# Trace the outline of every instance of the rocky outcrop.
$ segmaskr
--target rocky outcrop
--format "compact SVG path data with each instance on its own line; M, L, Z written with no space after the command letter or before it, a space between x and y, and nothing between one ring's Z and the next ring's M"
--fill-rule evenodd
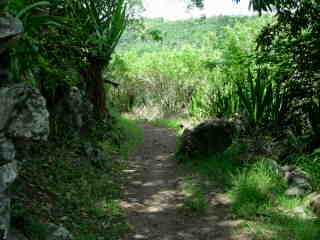
M80 89L76 87L72 87L69 92L69 97L65 100L69 110L69 117L68 115L69 120L73 122L73 125L74 129L81 129L87 125L88 125L91 119L93 111L93 106L92 104L85 95Z
M10 198L8 194L8 187L15 179L17 175L17 168L15 160L16 153L14 144L13 144L12 140L7 137L7 127L10 123L12 112L17 105L17 99L15 99L13 95L9 96L3 92L3 88L0 91L0 239L8 240L10 225ZM15 37L23 31L23 26L20 20L17 19L6 13L1 13L0 16L0 87L9 83L8 65L10 61L8 59L9 54L7 50L10 44L14 41ZM0 3L4 4L5 0Z
M84 93L80 89L76 87L72 87L60 103L56 104L51 110L53 119L51 119L59 125L59 130L62 129L63 133L69 136L75 136L75 137L79 135L81 131L88 129L91 124L94 120L92 119L93 113L93 106Z
M32 141L47 140L49 133L49 114L46 107L46 102L37 89L21 84L17 84L9 87L0 88L0 207L0 239L8 239L10 226L10 198L8 192L8 188L16 178L18 174L16 156L16 142L23 141Z
M1 0L0 27L0 240L25 240L26 238L17 231L10 228L10 199L9 188L16 178L18 174L18 169L16 157L16 153L17 145L22 143L24 148L27 142L34 141L47 140L49 133L49 114L46 106L46 102L38 90L29 86L22 84L14 84L10 81L9 72L10 55L8 50L12 45L23 30L23 25L20 20L8 14L3 12L3 7L8 0ZM53 232L51 240L56 239L67 240L71 239L69 234L63 229L59 228Z
M231 121L226 120L222 119L214 119L202 123L192 130L186 129L183 134L181 144L180 153L186 156L205 155L209 155L224 152L232 143L233 136L235 129L235 124Z
M0 117L0 131L4 132L9 137L13 139L40 140L47 140L49 129L49 114L46 106L46 102L38 90L29 86L22 84L18 84L3 88L0 91L0 111L1 115L6 117Z
M284 165L286 166L281 166L274 160L270 159L266 159L264 162L271 168L273 169L284 179L288 186L285 192L285 195L291 197L303 197L310 193L312 189L310 182L310 179L307 173L298 168L294 166Z

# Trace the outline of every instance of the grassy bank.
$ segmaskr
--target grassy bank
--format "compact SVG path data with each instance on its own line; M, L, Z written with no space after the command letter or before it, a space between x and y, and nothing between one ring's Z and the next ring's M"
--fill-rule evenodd
M187 203L187 207L195 212L203 213L208 201L204 199L208 193L218 188L223 193L227 194L231 200L230 209L236 218L243 219L243 229L257 240L314 240L319 239L320 233L320 222L306 206L306 199L300 198L289 197L284 194L286 188L286 184L277 169L275 169L268 159L258 158L255 163L245 164L238 162L242 152L241 147L237 146L231 146L225 153L206 158L199 158L185 161L182 166L188 171L187 186L198 186L196 187L186 187L190 191L191 203Z
M48 232L48 223L65 226L74 236L76 240L119 239L122 234L128 230L125 214L118 204L122 191L122 185L125 181L122 171L129 153L142 139L142 134L135 122L120 118L107 133L108 137L103 139L91 138L92 143L102 150L98 157L92 157L85 154L83 141L69 141L65 143L49 143L37 147L35 156L24 163L14 190L15 199L13 203L13 217L14 225L22 231L29 239L38 240L46 239ZM97 128L96 132L98 136L104 129Z

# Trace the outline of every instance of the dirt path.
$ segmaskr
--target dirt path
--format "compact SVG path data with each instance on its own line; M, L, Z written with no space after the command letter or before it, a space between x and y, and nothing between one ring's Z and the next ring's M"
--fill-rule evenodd
M144 125L144 143L130 159L130 168L124 171L128 173L130 181L125 193L125 198L122 204L128 213L129 221L132 227L132 231L124 240L146 239L155 240L223 240L248 239L243 236L232 236L231 231L239 223L236 221L232 221L228 209L228 201L225 195L220 193L212 193L209 198L210 203L208 211L205 215L198 217L193 217L187 216L180 211L177 206L183 203L185 197L180 187L182 179L179 173L176 162L172 158L176 148L176 137L174 133L165 128L148 125Z

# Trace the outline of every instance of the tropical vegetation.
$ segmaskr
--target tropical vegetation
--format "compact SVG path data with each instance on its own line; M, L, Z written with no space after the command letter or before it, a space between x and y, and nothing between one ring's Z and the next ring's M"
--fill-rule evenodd
M201 180L197 189L192 190L182 209L193 214L205 214L208 205L205 194L213 183L219 183L231 199L231 211L236 217L245 219L247 230L258 239L311 240L319 239L319 219L309 210L297 212L305 203L305 198L290 198L284 193L287 185L277 170L273 167L269 158L277 158L278 165L293 165L308 175L312 190L319 191L320 175L320 6L319 0L250 0L250 7L257 12L256 16L226 16L204 17L171 22L163 19L143 19L139 14L144 9L140 0L0 0L0 17L20 19L24 31L7 44L6 36L0 38L0 79L9 79L0 83L0 88L14 83L25 83L37 89L45 99L50 115L50 135L48 143L37 145L27 150L30 155L46 155L46 160L35 158L23 165L20 178L12 190L17 197L13 202L13 224L28 237L34 239L45 239L48 230L44 223L52 222L66 225L78 240L118 239L131 228L127 224L125 214L119 203L124 182L122 171L129 153L143 138L136 121L124 119L122 113L156 125L174 129L177 135L181 135L185 122L191 125L212 118L221 118L240 122L241 128L231 147L221 154L182 161L184 170L189 172L191 181ZM64 120L66 111L65 104L75 86L92 106L92 111L87 112L88 124L84 124L75 136L68 131L68 124ZM105 154L102 161L82 161L83 146L89 142ZM189 6L204 7L204 0L188 0ZM8 69L9 74L3 73L2 68Z

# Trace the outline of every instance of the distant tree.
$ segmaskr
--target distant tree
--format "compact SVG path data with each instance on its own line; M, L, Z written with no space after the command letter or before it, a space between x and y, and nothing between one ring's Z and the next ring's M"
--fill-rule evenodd
M288 0L278 0L272 6L276 13L276 22L265 27L258 38L258 44L261 55L260 61L265 63L270 64L277 75L277 79L283 86L286 97L286 102L288 110L288 115L299 120L295 121L300 124L302 129L306 124L310 123L320 142L320 51L320 2L309 0L292 1ZM307 121L302 123L301 117Z
M281 0L250 0L249 7L255 11L258 11L261 15L262 11L268 11L272 10L275 5L277 5L277 2L281 2ZM200 8L203 8L204 6L204 0L187 0L187 2L193 6ZM242 0L231 0L234 2L238 3ZM215 0L211 0L213 1Z

